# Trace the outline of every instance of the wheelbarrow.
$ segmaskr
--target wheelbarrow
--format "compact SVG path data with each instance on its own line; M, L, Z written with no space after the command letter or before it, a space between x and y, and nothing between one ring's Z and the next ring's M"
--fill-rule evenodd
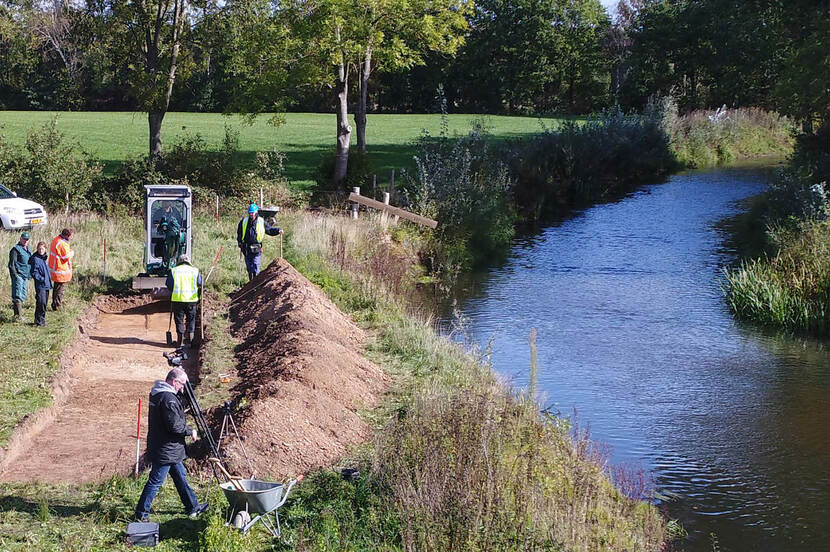
M276 539L282 535L278 514L278 508L284 504L293 486L303 479L302 475L290 481L287 485L254 479L233 479L220 485L230 505L230 512L227 523L245 533L258 522L262 523Z

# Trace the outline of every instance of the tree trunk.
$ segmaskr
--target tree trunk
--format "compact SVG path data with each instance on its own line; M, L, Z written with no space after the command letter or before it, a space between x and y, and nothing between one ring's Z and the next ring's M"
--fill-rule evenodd
M148 111L149 135L149 155L152 160L158 159L162 153L162 145L161 132L162 122L165 115L165 111Z
M162 122L168 108L176 76L177 64L184 24L185 0L174 0L173 11L170 64L167 73L166 86L162 100L153 104L148 111L149 135L149 159L156 160L162 155L162 149L161 130ZM160 71L158 56L159 48L162 38L163 15L160 3L153 36L148 29L146 40L146 70L152 74Z
M368 90L368 83L371 71L372 47L370 44L366 49L364 62L361 67L360 78L360 94L355 118L356 122L357 138L358 146L361 152L365 154L367 149L366 138L367 112Z
M338 67L337 90L338 105L337 110L337 135L336 154L334 171L332 177L334 182L342 182L345 178L347 173L351 132L352 130L348 118L348 69L342 56Z

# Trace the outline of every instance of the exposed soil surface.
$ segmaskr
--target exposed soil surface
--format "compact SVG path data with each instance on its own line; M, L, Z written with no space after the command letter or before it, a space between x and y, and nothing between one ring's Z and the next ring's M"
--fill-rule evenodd
M374 405L388 382L382 370L362 356L365 334L325 296L325 294L285 261L276 261L233 296L231 307L232 332L243 341L236 351L239 369L232 392L237 426L257 475L279 478L330 465L347 452L349 446L367 440L371 430L356 412ZM55 405L31 418L17 430L0 461L0 481L40 481L50 483L79 483L103 480L116 473L127 474L134 468L136 445L135 437L138 399L142 400L142 454L146 436L147 396L154 380L163 379L169 369L161 354L172 349L166 345L170 303L147 296L103 297L79 321L79 337L66 351L54 386ZM222 441L230 469L240 474L250 474L235 438ZM194 353L184 368L198 382ZM217 430L222 421L221 409L208 414Z
M233 333L243 341L237 350L239 383L232 389L235 404L242 404L236 418L246 451L252 460L256 474L279 478L330 465L346 453L349 446L367 440L371 430L356 411L375 405L388 382L383 370L362 356L365 333L334 305L323 292L283 260L277 260L234 295L230 310ZM234 439L227 441L226 455L229 465L239 473L247 475L248 468Z
M168 327L169 302L153 301L149 295L122 298L108 297L99 299L94 307L97 313L88 313L79 323L79 337L64 356L58 380L62 382L55 406L37 415L38 422L19 429L0 466L0 481L40 481L54 483L78 483L102 480L116 473L128 473L134 468L136 444L135 440L138 399L142 401L142 451L146 434L147 396L154 380L163 379L169 369L161 353L172 349L166 345L165 333Z

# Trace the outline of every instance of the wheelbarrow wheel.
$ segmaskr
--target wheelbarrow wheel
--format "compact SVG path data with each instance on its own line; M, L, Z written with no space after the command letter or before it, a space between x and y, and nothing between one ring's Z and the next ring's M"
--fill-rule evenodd
M241 531L250 523L251 518L248 512L244 511L240 511L234 516L232 524L235 528Z

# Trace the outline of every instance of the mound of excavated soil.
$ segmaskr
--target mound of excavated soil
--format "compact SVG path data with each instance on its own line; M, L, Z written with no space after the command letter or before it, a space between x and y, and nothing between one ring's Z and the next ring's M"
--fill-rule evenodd
M236 421L247 452L253 462L257 475L282 477L330 465L345 454L349 446L365 441L370 435L370 428L357 414L357 410L375 405L388 380L382 370L362 356L365 333L334 305L323 292L283 260L277 260L233 296L230 312L233 334L243 340L237 351L239 383L232 389L235 403L241 405ZM246 473L245 462L235 440L228 440L226 454L230 466L240 473Z

